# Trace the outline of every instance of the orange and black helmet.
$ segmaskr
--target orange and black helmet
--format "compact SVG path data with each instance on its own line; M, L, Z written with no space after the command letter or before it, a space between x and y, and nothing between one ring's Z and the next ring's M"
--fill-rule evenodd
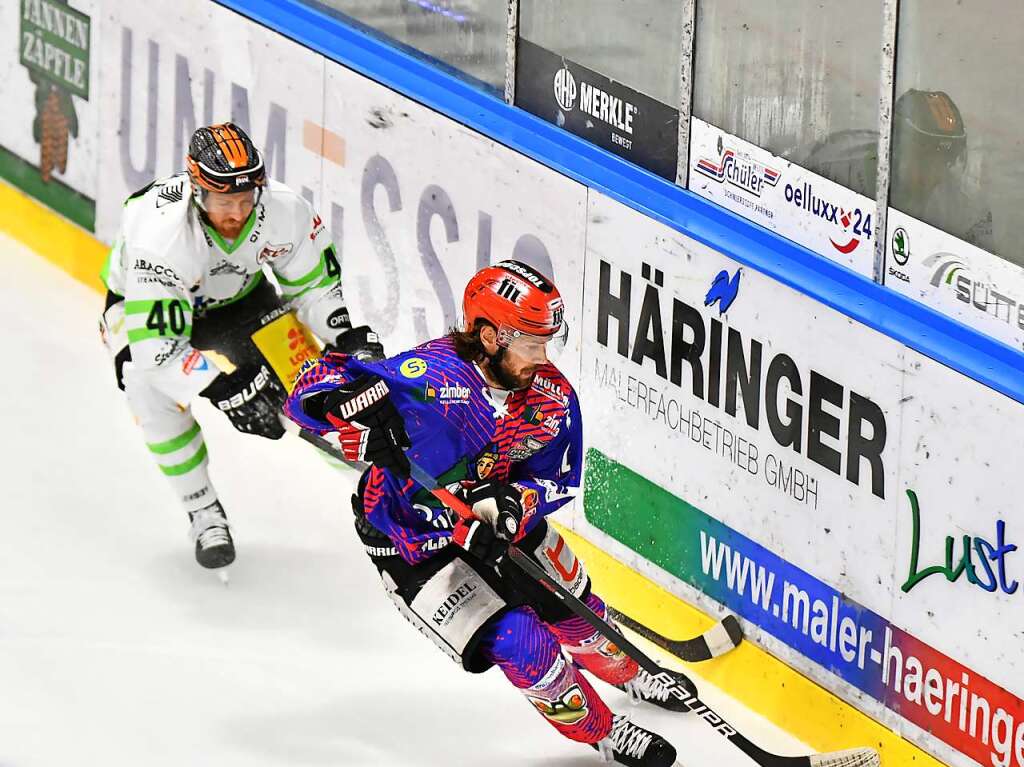
M192 135L186 160L188 171L197 192L201 197L206 192L233 193L260 188L265 184L266 177L263 157L244 130L231 122L198 128Z
M465 290L463 303L465 331L473 331L479 319L487 321L500 331L512 331L512 335L525 334L549 339L565 334L564 303L559 291L549 279L533 268L519 261L507 260L481 270L472 277Z
M967 140L963 118L960 110L947 93L940 91L925 91L910 89L896 100L893 111L893 155L917 163L935 158L950 166L964 156Z

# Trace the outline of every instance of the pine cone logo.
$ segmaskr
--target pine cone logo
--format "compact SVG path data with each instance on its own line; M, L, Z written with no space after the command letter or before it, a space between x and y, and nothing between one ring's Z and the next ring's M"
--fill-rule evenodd
M46 182L50 182L54 169L62 175L67 172L69 137L78 135L78 122L70 95L55 85L42 79L37 86L36 104L37 113L33 126L33 136L40 145L40 157L39 168L42 180Z
M72 96L88 101L90 80L89 63L91 44L91 23L88 16L69 6L68 0L22 0L21 19L21 64L27 68L30 80L35 86L35 115L32 126L33 138L40 145L39 171L42 182L51 182L54 173L65 174L68 168L70 139L79 135L79 123Z

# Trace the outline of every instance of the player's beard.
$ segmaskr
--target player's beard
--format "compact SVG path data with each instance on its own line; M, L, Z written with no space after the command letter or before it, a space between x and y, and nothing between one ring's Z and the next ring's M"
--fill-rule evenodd
M497 352L487 358L488 366L488 371L501 388L511 391L515 391L527 389L531 386L535 375L535 370L527 376L518 376L505 367L506 357L504 347L500 347Z

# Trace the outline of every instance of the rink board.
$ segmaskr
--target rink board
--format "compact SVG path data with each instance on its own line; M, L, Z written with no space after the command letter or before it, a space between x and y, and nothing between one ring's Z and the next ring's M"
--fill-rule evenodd
M4 228L88 283L117 231L122 199L153 177L177 171L188 135L196 125L230 117L248 128L265 151L270 172L313 200L338 244L352 314L380 330L389 349L403 348L444 332L457 318L460 288L476 267L513 255L554 275L565 295L573 342L555 360L579 387L587 422L588 465L584 498L561 520L607 553L587 550L602 590L663 632L681 636L710 621L680 599L712 615L738 612L753 643L718 663L738 697L822 750L877 741L894 764L928 759L856 711L855 707L952 764L987 763L1004 755L1024 766L1024 756L1012 753L1023 732L1020 588L1014 589L1016 529L1011 517L1023 487L1009 468L1024 422L1021 405L747 264L708 246L706 236L646 215L207 0L187 0L153 13L134 3L102 11L76 2L92 19L89 101L72 96L81 120L69 157L85 157L92 176L72 164L61 182L94 202L95 239L0 184ZM29 155L31 120L0 126L0 146ZM26 72L4 57L11 100L32 107ZM946 536L955 540L949 579L940 572L915 581L911 553L918 551L917 574L942 563ZM900 682L872 659L874 650L897 666L900 652ZM965 537L973 571L955 572ZM803 692L779 697L779 674ZM46 200L67 219L83 224L75 210ZM760 650L764 648L822 686L810 683ZM637 572L658 597L642 601ZM119 130L99 130L99 109ZM952 695L965 676L972 697Z

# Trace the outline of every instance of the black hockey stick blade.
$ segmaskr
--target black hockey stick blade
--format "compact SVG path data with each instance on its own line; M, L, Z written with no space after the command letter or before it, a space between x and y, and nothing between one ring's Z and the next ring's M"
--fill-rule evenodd
M651 629L615 608L607 606L608 617L614 622L629 629L686 662L698 662L721 656L735 648L743 639L742 628L734 615L728 615L701 635L688 639L671 639Z

